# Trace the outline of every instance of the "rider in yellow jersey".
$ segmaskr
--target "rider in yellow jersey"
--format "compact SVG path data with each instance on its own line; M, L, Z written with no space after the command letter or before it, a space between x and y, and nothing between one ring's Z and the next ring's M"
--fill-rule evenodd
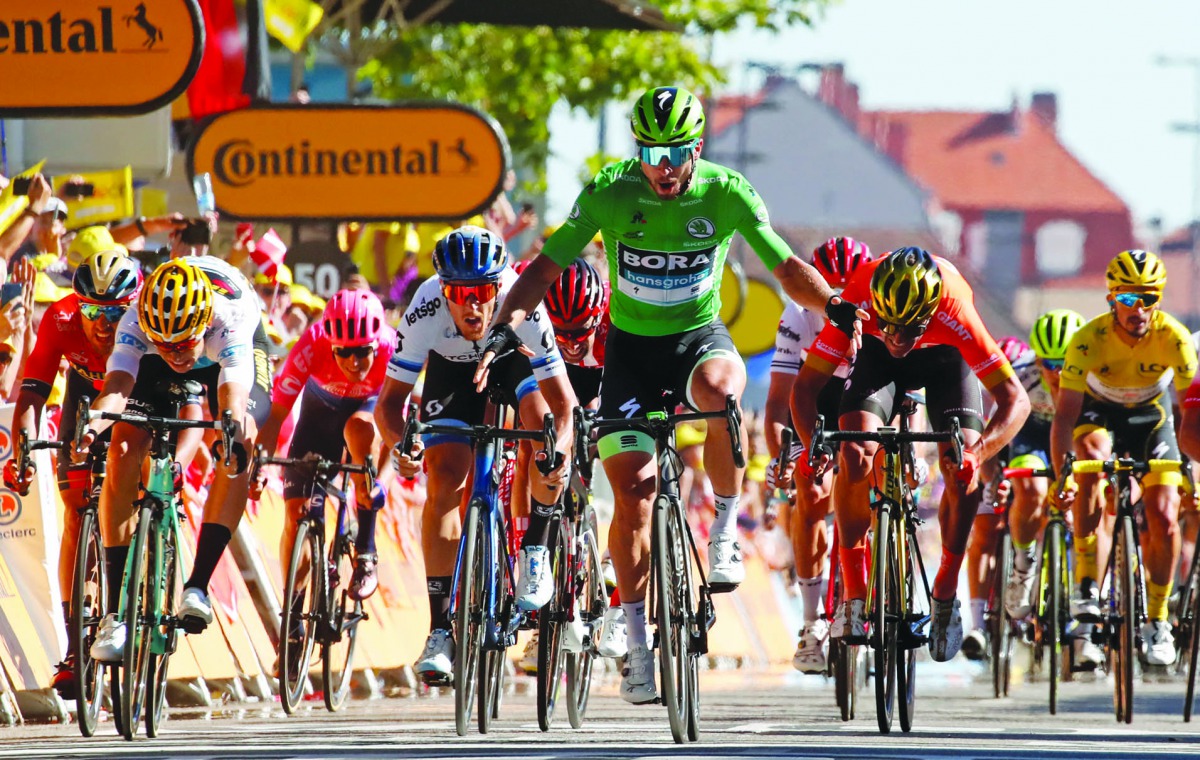
M1106 268L1109 312L1093 319L1077 331L1066 354L1051 434L1052 460L1060 466L1071 449L1082 459L1105 459L1114 454L1142 460L1179 458L1171 404L1166 393L1172 379L1180 395L1187 389L1196 372L1197 356L1186 327L1160 309L1167 271L1158 257L1148 251L1132 250L1119 253ZM1180 534L1177 520L1182 476L1176 472L1146 474L1142 479L1145 513L1144 560L1147 582L1147 621L1142 630L1146 663L1163 666L1175 660L1175 649L1167 614L1167 602L1180 552ZM1066 496L1074 505L1077 596L1072 601L1072 612L1083 624L1099 620L1099 586L1111 537L1106 536L1103 551L1099 551L1103 495L1097 474L1078 476L1080 497Z

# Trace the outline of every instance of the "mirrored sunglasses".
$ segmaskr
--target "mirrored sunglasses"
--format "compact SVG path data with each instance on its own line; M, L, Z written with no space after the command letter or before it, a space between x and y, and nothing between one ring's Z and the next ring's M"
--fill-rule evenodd
M877 322L881 333L888 336L917 337L923 334L927 329L929 325L929 320L914 324L899 324L886 321L878 318Z
M657 146L638 145L641 161L657 167L665 157L671 166L681 166L692 157L696 141L692 141L683 145Z
M1043 368L1050 371L1061 371L1064 365L1065 361L1064 359L1040 359L1040 363Z
M81 315L88 320L94 320L98 319L102 316L109 322L116 325L121 319L128 309L128 305L102 305L86 303L80 303L79 307Z
M1113 295L1114 300L1124 306L1132 309L1140 304L1145 308L1149 308L1157 304L1161 298L1161 294L1150 292L1137 293L1133 292L1124 292Z
M199 337L188 340L172 343L168 343L154 342L154 345L160 354L166 353L170 354L191 352L200 341Z
M593 323L585 327L574 329L564 329L556 326L554 329L556 339L564 343L575 344L585 342L594 332L597 324Z
M448 301L461 305L466 304L472 297L481 304L490 302L497 296L499 289L498 283L467 284L443 283L442 290Z
M335 356L345 359L352 358L364 359L374 354L378 346L374 343L360 346L334 346L332 349Z

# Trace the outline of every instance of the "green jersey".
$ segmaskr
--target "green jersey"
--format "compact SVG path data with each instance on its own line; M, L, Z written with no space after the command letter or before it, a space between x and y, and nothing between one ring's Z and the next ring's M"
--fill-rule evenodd
M646 337L680 333L709 324L720 314L720 285L726 256L734 231L742 235L770 271L793 254L787 244L770 226L765 204L742 175L719 165L698 159L689 188L674 200L659 199L642 172L638 158L607 165L579 195L565 223L546 240L542 253L563 267L569 265L599 229L608 258L611 293L610 315L612 324L622 331Z

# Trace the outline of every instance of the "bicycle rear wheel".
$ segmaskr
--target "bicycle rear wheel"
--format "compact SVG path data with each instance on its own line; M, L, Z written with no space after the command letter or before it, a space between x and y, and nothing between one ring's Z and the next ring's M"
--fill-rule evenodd
M477 675L480 663L481 625L483 610L483 590L485 582L483 536L480 529L481 511L479 502L473 499L468 507L463 526L461 563L458 569L458 586L456 590L454 625L455 650L454 673L456 730L459 736L466 735L476 695Z
M353 671L352 666L356 643L357 625L362 618L362 602L351 598L348 593L349 582L353 574L352 545L348 535L339 535L334 538L330 548L330 565L332 569L325 606L330 612L330 621L323 627L322 650L322 674L324 685L324 700L328 711L335 712L342 708L349 697Z
M1063 550L1065 545L1062 526L1056 522L1050 522L1045 533L1045 568L1044 576L1046 580L1045 603L1043 614L1045 656L1049 686L1049 714L1057 714L1059 688L1062 675L1064 631L1067 614L1064 592L1066 584L1066 558Z
M563 628L570 610L573 579L569 570L571 557L568 551L566 528L563 519L556 519L557 529L551 530L549 552L555 587L554 593L550 600L539 612L538 620L539 630L537 662L537 712L539 729L544 732L549 730L552 722L564 667Z
M94 736L103 702L105 665L90 657L90 649L100 623L107 611L108 588L104 569L103 548L96 513L90 509L81 514L72 588L72 602L70 608L70 638L76 666L75 681L78 723L83 737Z
M130 547L131 560L126 579L124 621L126 628L126 641L122 663L121 709L123 714L124 737L128 740L135 738L145 702L150 652L150 621L154 612L152 594L152 574L154 569L151 562L150 533L153 516L150 507L142 507L139 511L135 535Z
M580 555L578 559L578 576L575 580L575 613L590 631L602 619L608 603L601 566L601 558L595 533L589 518L579 536ZM568 717L571 727L577 729L582 726L588 705L595 656L595 641L586 641L581 652L568 652L566 656L566 680Z
M173 617L175 608L176 588L179 581L176 535L172 530L163 529L160 540L152 543L155 553L150 566L162 568L162 585L157 590L158 599L152 599L153 605L149 629L151 633L150 651L147 673L147 708L145 712L145 724L148 737L153 738L158 735L165 712L169 657L174 650L177 633Z
M683 544L683 536L677 533L673 512L676 508L670 496L660 495L655 501L653 519L653 575L656 588L656 634L659 652L659 662L662 700L666 707L672 734L676 743L682 744L688 740L687 730L688 688L691 683L687 673L688 633L686 622L687 606L684 595L686 548Z
M1110 620L1109 650L1111 671L1114 676L1114 704L1116 720L1131 724L1133 716L1133 684L1135 653L1135 634L1137 623L1135 599L1136 594L1135 579L1137 556L1134 544L1132 521L1127 515L1118 519L1114 537L1114 570L1116 574L1110 591L1115 597L1116 618Z
M1198 653L1200 646L1200 552L1195 552L1193 558L1188 578L1187 592L1181 597L1180 617L1185 636L1187 667L1187 679L1186 696L1183 711L1183 720L1190 723L1193 712L1197 669Z
M308 682L308 673L315 646L324 591L323 553L321 549L321 538L308 520L301 520L298 525L288 567L279 635L279 686L282 705L287 714L293 714L303 698Z
M509 582L509 567L506 536L500 526L494 526L490 532L493 562L491 566L484 566L486 582L494 591L494 620L489 623L497 628L498 647L492 647L485 638L481 641L482 653L479 674L478 727L481 734L488 734L492 720L498 718L500 704L502 700L506 647L503 639L509 616L514 614L515 599L512 594L512 586Z
M877 719L880 732L886 734L891 731L897 684L897 669L893 660L896 644L895 616L889 616L889 608L892 603L889 576L890 559L894 551L894 541L891 530L891 514L881 504L878 513L874 543L873 569L874 573L873 604L870 615L871 632L870 636L874 653L874 673Z
M1012 572L1013 560L1013 547L1010 533L1006 529L1002 531L996 556L996 565L989 602L988 618L990 626L993 687L993 696L998 698L1007 696L1010 682L1012 649L1013 645L1012 624L1004 604L1004 591Z
M894 564L891 572L893 588L896 592L894 606L898 614L896 658L899 717L902 731L906 733L911 731L915 714L916 690L915 668L916 660L916 648L913 644L916 634L912 629L913 624L918 618L917 587L915 575L920 567L917 547L914 535L907 533L905 543L908 560L903 578L898 562ZM924 609L931 610L930 600L924 599ZM903 591L903 603L899 594ZM902 523L900 529L906 528Z

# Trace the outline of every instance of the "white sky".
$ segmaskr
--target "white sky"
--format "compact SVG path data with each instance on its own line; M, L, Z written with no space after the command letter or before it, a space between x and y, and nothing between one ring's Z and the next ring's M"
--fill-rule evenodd
M1060 136L1077 157L1130 205L1136 225L1158 215L1168 232L1193 218L1195 136L1172 131L1172 123L1197 123L1200 73L1189 66L1159 66L1158 56L1200 58L1200 0L1089 0L848 0L830 9L813 29L793 29L778 35L748 31L717 39L713 59L727 71L726 92L756 89L762 75L748 72L748 60L786 67L803 62L844 62L848 78L859 84L862 104L865 108L1004 110L1016 95L1026 108L1032 91L1053 91L1058 97ZM596 150L596 125L562 111L553 117L547 222L560 222L578 191L583 158ZM608 151L621 155L631 143L626 134L627 104L610 108Z

